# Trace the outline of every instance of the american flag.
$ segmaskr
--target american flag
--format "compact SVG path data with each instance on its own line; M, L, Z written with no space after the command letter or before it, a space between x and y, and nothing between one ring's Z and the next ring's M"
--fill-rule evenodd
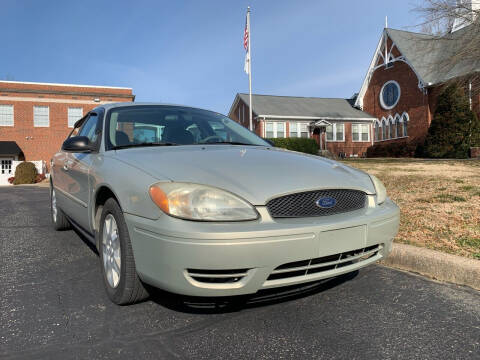
M247 18L246 21L245 25L243 41L245 50L248 51L248 36L249 38L248 29L248 25L247 20L248 22Z

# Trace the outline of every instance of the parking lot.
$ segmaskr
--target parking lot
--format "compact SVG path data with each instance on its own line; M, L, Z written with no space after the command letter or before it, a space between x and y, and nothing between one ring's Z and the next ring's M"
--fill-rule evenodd
M449 358L478 359L480 352L480 293L471 289L434 282L418 276L374 265L352 274L326 282L238 299L192 299L156 291L151 300L132 306L120 307L110 302L105 294L95 251L74 231L55 232L50 225L48 189L35 187L0 187L0 290L0 359L70 359L77 358L174 359L179 358L202 359L277 359L282 358L313 359L394 359L398 358L445 359Z

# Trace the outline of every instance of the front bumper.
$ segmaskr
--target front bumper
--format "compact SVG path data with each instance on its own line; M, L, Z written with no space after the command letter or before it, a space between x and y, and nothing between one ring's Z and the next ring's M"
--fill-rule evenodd
M292 285L331 277L353 271L387 256L391 249L393 239L398 232L399 220L399 208L389 199L379 207L371 204L364 209L348 213L324 217L293 219L272 219L265 207L256 207L261 216L255 221L228 223L211 223L187 221L163 215L157 221L129 214L125 214L133 249L137 271L142 280L149 284L175 293L194 296L228 296L254 293L261 289Z

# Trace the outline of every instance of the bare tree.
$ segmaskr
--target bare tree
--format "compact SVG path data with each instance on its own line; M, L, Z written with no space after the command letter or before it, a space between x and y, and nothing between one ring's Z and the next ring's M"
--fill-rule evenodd
M418 26L422 31L431 35L426 41L440 43L443 50L442 56L438 56L435 60L434 66L437 70L447 74L453 69L457 69L461 68L464 76L453 80L468 83L473 83L474 87L473 91L480 92L480 79L478 71L480 70L480 0L423 0L422 4L413 9L420 17L422 21Z

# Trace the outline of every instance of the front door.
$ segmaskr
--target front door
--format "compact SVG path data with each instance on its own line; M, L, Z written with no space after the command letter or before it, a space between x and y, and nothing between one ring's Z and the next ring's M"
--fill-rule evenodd
M12 172L12 170L13 158L7 157L0 157L0 185L8 185L8 178L15 176Z

